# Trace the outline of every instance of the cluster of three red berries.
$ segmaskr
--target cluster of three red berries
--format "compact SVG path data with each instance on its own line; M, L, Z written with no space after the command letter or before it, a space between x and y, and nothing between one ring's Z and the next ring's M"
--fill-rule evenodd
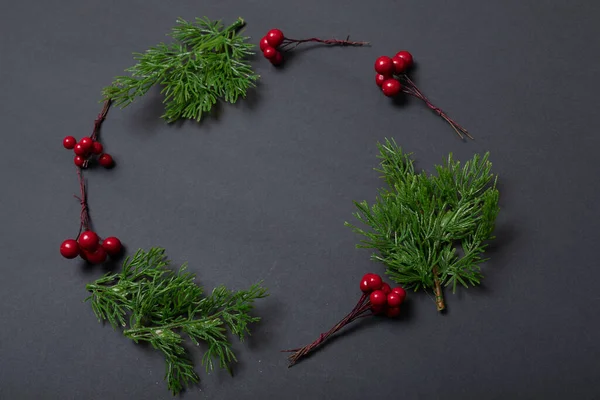
M394 78L394 75L404 74L413 64L413 57L410 52L403 50L397 53L394 57L382 56L378 57L375 63L375 69L377 73L376 78L376 83L382 90L384 94L389 97L395 96L402 90L402 86L399 80Z
M384 314L389 317L397 317L400 313L400 306L404 301L406 297L406 291L401 287L396 287L392 288L386 283L384 283L382 279L378 274L368 273L362 277L360 284L360 289L365 295L369 294L369 301L371 305L371 309L374 314Z
M83 137L78 143L74 136L66 136L63 140L63 145L66 149L74 151L75 155L74 161L75 165L81 168L85 168L89 160L92 155L98 155L98 160L99 164L106 168L112 167L114 162L112 156L106 153L103 153L104 149L101 143L89 137Z
M283 57L281 51L277 50L280 45L284 42L285 37L282 31L278 29L271 29L261 40L259 46L262 52L264 57L268 59L272 64L276 66L280 65L283 61Z
M68 259L72 259L78 256L92 264L100 264L107 260L107 256L117 257L122 251L122 245L119 239L115 237L108 237L103 240L94 232L89 230L80 233L78 240L72 239L68 239L63 242L60 247L60 252L62 256Z

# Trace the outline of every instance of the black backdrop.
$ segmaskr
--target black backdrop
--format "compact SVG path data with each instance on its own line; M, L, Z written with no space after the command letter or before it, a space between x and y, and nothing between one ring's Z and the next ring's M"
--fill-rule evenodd
M159 118L163 106L157 90L126 110L112 109L103 129L103 143L119 164L113 171L95 170L88 173L90 204L95 227L103 235L119 235L132 253L136 248L165 247L175 266L186 261L208 289L220 283L238 289L262 279L272 295L259 303L257 313L265 318L246 345L235 345L240 359L232 379L224 371L207 375L198 367L203 383L183 397L214 399L357 399L382 397L415 399L598 398L598 266L596 254L599 224L597 162L599 124L597 114L600 3L591 1L339 1L130 1L104 0L47 2L3 1L0 14L0 119L3 143L0 148L2 272L0 276L0 399L168 399L162 355L138 346L96 321L85 299L84 285L104 272L59 257L59 242L75 234L78 224L77 182L71 154L60 147L64 135L87 136L100 109L100 89L132 63L131 55L163 40L176 18L207 17L231 22L240 15L248 21L246 32L257 42L268 29L278 27L291 36L351 37L372 42L372 48L309 48L297 52L282 70L275 70L260 56L252 62L261 77L259 89L239 105L222 107L219 118L167 126ZM354 249L359 238L342 224L352 219L353 200L372 200L380 183L376 171L376 142L392 136L406 151L413 152L420 168L429 168L452 152L462 160L489 149L501 192L501 213L483 287L448 295L449 314L440 316L428 294L413 294L402 321L365 321L292 370L279 350L308 343L352 308L359 295L357 281L366 271L383 272L383 267L369 260L369 251ZM382 95L374 85L374 58L402 49L411 50L419 63L414 77L426 94L472 132L475 142L460 142L449 127L415 99L398 106Z

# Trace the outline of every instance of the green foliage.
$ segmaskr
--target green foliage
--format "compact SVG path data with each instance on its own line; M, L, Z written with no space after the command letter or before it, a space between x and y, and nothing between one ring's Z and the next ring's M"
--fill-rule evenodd
M198 382L199 378L183 346L183 333L196 345L205 342L207 349L201 361L208 371L215 369L214 360L218 360L219 367L229 369L230 362L237 361L227 334L228 329L242 341L250 334L249 325L261 319L250 315L255 300L267 296L267 291L258 284L252 285L248 290L235 292L220 286L214 289L210 295L203 297L203 290L194 282L195 277L186 271L186 264L176 272L167 269L169 263L162 248L153 248L148 251L138 250L136 254L124 262L122 273L108 274L85 287L92 294L85 300L91 302L92 309L100 321L108 321L115 329L123 327L125 336L137 343L146 341L164 354L166 361L165 379L174 395L178 393L187 385Z
M385 264L387 268L387 274L396 282L408 288L419 289L433 289L437 297L436 286L450 286L454 292L459 284L466 287L480 284L483 277L479 265L486 260L482 257L492 236L496 217L499 210L498 204L499 194L496 188L496 178L492 173L488 152L483 157L476 155L462 166L450 154L444 165L436 166L437 175L416 172L410 154L404 154L394 141L386 140L385 144L378 144L380 167L377 171L382 173L388 187L380 189L374 204L370 205L366 202L354 202L359 211L353 214L359 221L372 229L364 230L346 222L348 226L365 238L357 247L375 249L372 258Z
M220 99L234 104L240 97L245 97L248 89L255 86L255 82L259 77L253 71L246 58L253 53L254 44L247 42L248 37L240 36L237 31L246 23L240 18L226 29L220 21L213 22L205 18L196 18L195 22L188 22L180 18L169 36L176 40L170 44L161 43L141 53L134 53L134 59L138 63L126 70L131 76L117 76L112 84L103 90L104 101L110 99L117 105L125 107L144 94L154 85L161 85L166 107L163 118L169 122L184 118L199 121Z

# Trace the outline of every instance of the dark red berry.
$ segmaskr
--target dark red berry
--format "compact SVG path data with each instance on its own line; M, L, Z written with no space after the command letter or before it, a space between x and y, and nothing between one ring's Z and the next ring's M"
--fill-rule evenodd
M386 295L390 293L391 292L391 288L388 283L383 283L381 289Z
M382 56L378 58L377 59L375 63L375 70L380 74L387 76L391 76L394 70L394 67L393 62L391 58L387 56Z
M266 37L269 44L271 47L276 48L282 43L284 39L284 35L282 31L278 29L272 29L267 33Z
M392 318L396 317L400 315L400 307L388 307L385 312L386 312L386 316Z
M95 232L91 231L85 231L81 233L81 234L78 240L79 245L82 249L87 251L92 252L96 250L99 244L99 237Z
M114 256L118 255L121 251L122 249L122 245L119 239L115 237L109 237L105 239L104 238L102 245L102 246L105 250L110 256Z
M369 299L372 305L376 307L379 306L383 306L387 304L387 296L380 290L374 290L370 295Z
M371 275L375 275L371 273L367 273L361 278L360 285L361 292L368 293L372 291L371 286Z
M68 239L64 241L63 241L60 247L60 252L62 256L68 259L72 259L78 256L80 252L79 246L77 242L73 239Z
M269 59L273 59L276 55L278 52L275 48L271 47L267 47L263 50L263 54L265 58Z
M271 47L271 46L268 41L266 36L264 36L260 41L259 46L261 51L264 51L266 47Z
M92 150L93 144L93 140L89 137L83 137L79 142L86 150L91 152Z
M387 305L390 307L399 307L402 302L403 298L399 295L396 293L392 292L388 294L387 295Z
M74 159L74 164L79 167L82 168L85 166L86 159L84 157L80 156L75 156Z
M375 274L367 274L369 283L370 290L374 291L375 290L379 290L382 286L383 282L380 276Z
M380 74L377 74L376 77L376 82L377 86L381 87L384 82L384 81L388 79L389 78L384 75Z
M103 263L106 259L107 258L107 254L104 248L100 246L98 247L97 247L95 251L88 251L84 250L82 253L82 258L92 264L99 264Z
M281 52L277 51L274 57L270 59L270 61L274 66L278 66L282 64L283 60L283 56L282 56Z
M103 146L100 142L94 141L92 147L92 153L95 154L101 154L103 151Z
M113 166L114 162L113 157L108 154L104 153L106 154L102 154L99 158L98 161L102 167L109 168Z
M406 291L401 287L396 287L392 289L392 293L394 293L398 295L400 298L402 303L406 297Z
M394 56L404 59L406 62L406 67L404 68L410 68L413 64L413 57L411 53L407 51L403 50L404 51L400 51Z
M373 306L372 304L371 309L372 313L376 315L378 315L383 314L386 310L386 306Z
M76 155L83 157L85 157L89 156L90 150L87 148L81 143L77 143L74 147L74 151Z
M75 146L77 142L76 139L72 136L66 136L63 140L63 144L64 148L69 149L73 149Z
M406 59L397 56L393 56L392 60L394 67L394 71L397 75L398 74L405 72L407 68L408 63L407 63Z
M395 79L388 79L383 83L382 88L382 90L385 96L392 97L400 93L401 89L401 85L399 81Z

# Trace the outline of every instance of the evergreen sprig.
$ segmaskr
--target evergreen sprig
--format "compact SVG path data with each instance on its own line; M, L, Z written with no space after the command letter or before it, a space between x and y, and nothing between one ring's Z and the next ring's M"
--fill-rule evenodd
M254 86L259 77L253 71L247 59L255 45L248 42L248 37L241 36L237 31L245 25L244 20L240 18L227 28L219 21L211 21L207 18L197 18L191 23L179 17L176 25L168 35L176 41L169 44L162 43L150 48L143 53L134 53L135 65L125 70L131 76L117 76L111 85L103 89L103 100L111 100L118 106L125 107L144 94L154 85L161 85L166 106L163 118L169 122L184 118L200 121L204 113L209 112L219 99L233 104L241 97L245 97L248 89Z
M499 193L496 187L497 177L491 173L491 164L488 153L476 155L462 166L449 155L444 165L436 166L437 175L429 175L425 172L416 173L411 154L405 154L393 140L386 140L384 144L378 143L380 167L377 171L382 173L389 187L380 189L374 204L370 205L365 201L354 203L359 211L353 214L360 222L372 229L364 230L346 222L353 230L366 238L356 247L376 249L372 258L384 264L391 279L408 288L419 289L432 289L436 299L438 311L445 309L442 286L451 286L453 293L459 284L465 287L479 285L483 276L479 265L486 260L483 255L491 239L499 209L498 205Z
M164 249L152 247L149 251L139 250L124 262L122 272L115 274L108 274L85 287L91 294L85 301L90 301L93 311L100 321L108 321L115 329L124 327L123 334L137 343L146 341L164 354L166 361L165 379L174 395L178 393L185 387L200 380L184 347L184 333L196 346L203 342L208 346L201 362L209 372L215 368L214 359L218 360L219 367L230 371L230 364L237 360L227 335L228 330L242 340L250 334L249 325L261 319L250 315L254 301L267 296L267 291L258 284L252 285L247 291L231 291L222 286L215 288L210 295L204 297L202 288L194 282L195 276L186 271L185 263L177 272L168 269L169 262L165 257Z

